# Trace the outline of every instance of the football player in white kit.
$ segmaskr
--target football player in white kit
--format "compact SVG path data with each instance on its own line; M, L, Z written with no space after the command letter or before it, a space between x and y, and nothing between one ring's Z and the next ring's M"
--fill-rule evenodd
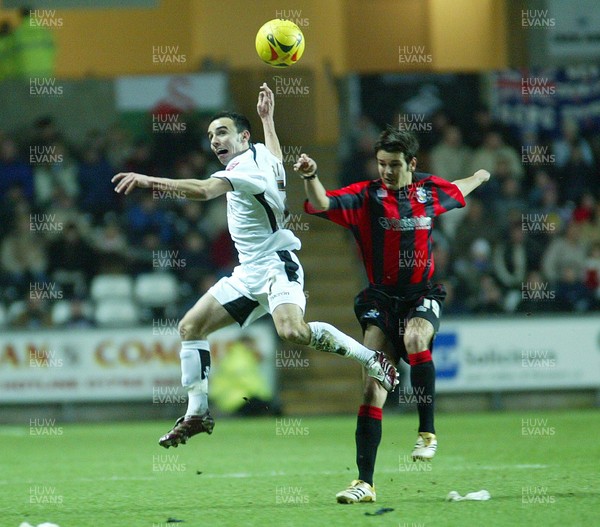
M390 392L397 383L397 372L381 352L370 350L330 325L322 322L305 323L304 318L305 303L303 269L295 253L301 246L300 240L285 225L287 213L285 206L285 176L280 145L274 127L274 94L264 83L260 90L257 108L265 132L265 145L250 142L250 124L247 118L234 112L222 112L212 117L208 130L211 149L225 168L205 180L175 180L132 173L119 173L113 177L116 192L128 194L137 187L150 189L159 185L176 188L189 199L209 200L226 193L228 228L239 256L239 264L230 276L223 278L207 291L180 321L182 384L188 391L188 407L185 415L178 419L172 430L160 438L159 444L166 448L186 443L188 438L201 432L212 433L214 422L208 410L208 378L210 366L209 334L235 322L244 327L266 314L271 313L278 335L284 340L352 358L358 362Z

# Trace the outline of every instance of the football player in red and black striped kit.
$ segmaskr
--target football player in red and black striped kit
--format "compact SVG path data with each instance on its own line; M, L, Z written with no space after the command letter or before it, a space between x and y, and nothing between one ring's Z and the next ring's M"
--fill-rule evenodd
M450 210L465 206L465 196L490 178L489 171L479 170L469 177L451 182L430 174L416 172L418 143L413 134L390 127L382 132L375 146L375 151L380 179L360 182L335 191L327 191L318 179L316 162L305 154L301 155L294 166L304 180L307 198L305 210L348 228L354 236L359 247L369 281L368 287L359 293L355 300L355 313L364 331L364 345L370 349L383 350L395 364L402 358L409 364L413 392L411 399L416 399L419 417L419 434L412 454L413 460L430 460L435 454L437 443L434 426L435 371L431 353L434 335L438 329L445 292L443 285L431 283L434 270L431 236L434 218ZM373 478L376 455L381 438L382 409L388 393L371 378L365 375L363 402L358 413L356 435L358 478L345 490L336 495L339 503L372 502L376 499Z

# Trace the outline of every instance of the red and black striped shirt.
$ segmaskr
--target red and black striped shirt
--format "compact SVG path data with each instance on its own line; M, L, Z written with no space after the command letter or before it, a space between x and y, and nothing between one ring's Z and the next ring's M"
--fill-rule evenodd
M331 207L326 211L318 212L306 201L305 206L306 212L326 218L351 230L360 249L370 284L395 290L399 292L427 287L434 272L431 237L434 218L448 211L465 205L464 196L455 184L433 175L424 173L413 173L413 183L398 190L389 190L381 180L364 181L333 191L327 191Z

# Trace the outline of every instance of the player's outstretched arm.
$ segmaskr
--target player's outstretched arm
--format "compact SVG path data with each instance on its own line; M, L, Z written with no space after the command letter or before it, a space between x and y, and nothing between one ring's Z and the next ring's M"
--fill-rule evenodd
M265 82L260 86L260 90L257 105L257 112L262 122L265 140L265 145L271 153L281 160L283 160L283 155L279 141L275 130L274 117L274 95L272 91Z
M162 192L170 191L175 192L188 199L195 200L208 200L213 199L233 189L230 184L226 179L220 178L211 178L204 180L187 179L183 180L178 180L149 176L141 174L129 172L129 173L117 173L111 180L115 185L115 192L127 195L131 193L135 188L148 188Z
M325 211L329 209L330 205L330 199L326 194L326 190L320 181L317 175L317 163L303 152L298 158L296 162L293 166L294 170L299 173L304 181L305 191L310 204L318 211Z
M490 177L490 173L483 169L479 169L481 170L476 171L472 176L458 180L453 181L459 188L464 197L465 197L478 187L483 183L488 181Z

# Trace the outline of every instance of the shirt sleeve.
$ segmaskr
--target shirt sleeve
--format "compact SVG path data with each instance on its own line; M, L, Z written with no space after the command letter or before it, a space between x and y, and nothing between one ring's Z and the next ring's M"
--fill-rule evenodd
M465 206L465 200L463 195L458 186L452 182L446 180L432 174L427 180L426 185L430 187L431 193L431 198L435 215L438 216L444 213L457 208L461 208Z
M267 186L266 177L264 174L258 171L254 171L254 172L242 170L241 167L237 167L233 170L225 170L214 173L211 177L225 179L230 183L234 191L245 192L254 195L259 194L265 191Z
M326 194L330 199L330 205L328 211L319 211L314 208L307 199L303 207L307 213L316 215L329 220L342 226L348 228L359 223L362 214L366 188L369 182L358 183L333 191L327 191Z

